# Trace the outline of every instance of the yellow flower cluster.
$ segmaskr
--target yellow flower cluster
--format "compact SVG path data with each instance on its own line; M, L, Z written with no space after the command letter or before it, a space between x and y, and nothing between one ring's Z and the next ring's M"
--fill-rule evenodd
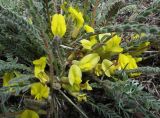
M80 93L80 91L85 90L92 90L92 87L88 84L89 80L87 80L84 84L80 83L82 82L82 72L86 72L92 70L96 65L99 61L100 59L99 55L97 53L93 53L88 55L87 55L83 57L80 61L77 61L70 67L68 77L67 79L69 80L69 84L63 84L63 87L67 90L68 90L71 95L76 97L78 100L79 101L86 101L87 99L86 94L84 93Z
M140 53L123 53L123 49L120 44L121 44L122 40L120 36L115 33L112 32L110 33L99 34L98 36L94 35L89 37L88 39L84 39L80 40L80 42L83 48L83 51L87 51L87 55L82 58L78 61L78 60L72 60L72 64L69 70L68 77L63 77L64 81L68 81L68 84L63 84L63 88L64 88L69 91L70 94L76 97L79 101L86 100L86 94L82 93L79 92L84 89L88 90L92 90L92 88L89 84L87 79L86 84L82 84L82 78L83 72L89 72L87 71L93 72L98 76L100 76L104 74L108 77L110 77L114 74L116 70L121 70L126 69L126 70L139 68L138 67L136 63L142 59L133 56L137 56L144 51L145 51L150 42L146 42L140 45L137 49L138 51L141 47L146 49L142 49ZM94 29L90 26L86 24L84 24L84 21L83 14L77 10L72 7L68 7L67 10L72 19L74 23L74 28L72 32L72 37L75 38L77 37L79 32L82 27L86 33L95 33ZM61 38L65 35L66 29L66 23L65 18L63 15L59 14L55 14L52 18L51 27L52 33L53 31L54 36L59 36L57 37ZM47 76L44 72L45 59L41 58L43 59L41 59L44 63L40 62L42 64L41 67L38 63L34 62L35 66L35 77L39 78L42 83L43 83L47 82L49 78ZM145 34L140 34L142 35L136 35L132 36L133 40L137 39L137 38L145 36ZM94 47L100 43L102 43L103 41L103 44L99 47L95 49ZM113 57L118 57L117 59L113 60L112 61ZM106 38L111 37L110 40ZM70 57L72 56L73 58L73 53Z
M96 35L91 36L87 39L84 39L80 40L80 42L83 48L83 50L89 53L78 61L79 60L72 60L72 64L69 70L68 77L62 77L65 78L65 81L68 81L68 84L63 84L63 88L64 88L72 95L76 97L79 101L86 100L86 94L79 92L85 89L88 90L92 90L92 88L89 84L87 79L86 83L83 86L82 82L82 78L83 72L87 72L89 71L93 72L98 76L100 76L104 74L108 77L110 77L114 74L116 70L121 70L126 69L126 70L138 68L137 63L140 58L135 58L130 54L123 54L123 48L119 45L122 41L121 37L119 36L115 33L103 33L105 34L100 34L98 35L98 39ZM84 24L84 21L83 14L72 7L67 8L68 12L75 24L75 27L72 32L72 38L76 38L81 28L83 27L84 31L88 33L95 33L94 29L90 26L86 24ZM60 14L55 14L52 18L52 23L51 28L54 35L59 37L63 37L66 31L66 25L64 16ZM102 45L96 49L93 50L94 46L98 45L97 44L102 42L103 41L104 41L103 45ZM139 47L144 47L149 45L149 43L147 42L143 44ZM44 77L39 77L42 83L46 80L44 75ZM118 56L118 58L114 60L112 60L113 55L114 56ZM136 38L140 36L137 35L132 38ZM111 37L110 39L106 40L107 37ZM140 35L144 37L144 34Z
M95 52L99 55L101 59L101 63L97 63L95 67L94 65L94 69L96 75L99 76L103 75L103 72L106 76L110 77L114 74L115 70L121 70L125 69L127 70L134 69L138 68L137 63L137 62L142 60L142 58L133 57L132 55L136 56L140 56L138 55L143 52L147 49L144 47L147 47L150 43L151 42L146 42L138 46L137 50L140 49L142 50L140 52L139 54L138 51L137 51L133 54L134 53L128 54L123 54L123 49L120 45L120 44L122 40L120 36L116 35L115 34L115 33L105 33L103 34L99 34L99 40L96 39L96 36L93 36L88 39L82 39L80 42L84 50L86 50L89 54L90 50L91 52ZM112 34L114 34L114 36L108 40L103 43L103 45L102 45L93 51L93 47L103 40L107 37L112 36ZM94 29L91 27L87 25L85 25L84 30L87 32L93 32L94 34ZM111 61L111 60L114 55L118 55L118 59L116 60ZM133 73L135 74L130 74L133 75L140 75L140 73ZM143 34L137 37L141 37L145 35ZM144 48L146 49L142 49L140 48ZM95 64L91 64L93 65Z
M41 57L40 59L36 60L33 61L34 67L34 74L36 78L40 80L40 82L33 83L31 86L31 95L35 96L35 99L40 100L42 100L44 98L48 98L49 94L49 87L47 87L46 82L49 81L49 77L48 76L45 72L46 62L47 64L47 58L45 57Z

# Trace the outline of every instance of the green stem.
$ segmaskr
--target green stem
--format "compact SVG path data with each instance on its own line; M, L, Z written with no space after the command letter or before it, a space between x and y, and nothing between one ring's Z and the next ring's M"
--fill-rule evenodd
M92 14L92 18L91 27L93 27L94 29L95 23L96 11L99 4L100 0L96 0L96 2L94 6Z
M51 95L50 108L50 114L51 118L53 117L53 113L56 113L54 106L54 102L53 97L54 97L53 94L53 90L54 86L53 88L53 82L55 82L54 74L53 61L53 54L48 42L48 41L45 37L44 33L41 33L42 38L44 42L45 48L48 55L49 70L50 72L50 87L51 85L50 90Z
M48 18L48 24L50 25L51 22L50 17L49 11L48 0L45 0L46 13Z
M54 5L54 9L56 14L58 12L57 7L57 0L52 0L52 1Z

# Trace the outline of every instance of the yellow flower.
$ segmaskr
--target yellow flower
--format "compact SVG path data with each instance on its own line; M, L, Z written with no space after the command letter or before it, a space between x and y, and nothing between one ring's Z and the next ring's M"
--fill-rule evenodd
M84 21L82 13L77 11L77 10L72 7L68 7L70 8L68 10L72 17L75 21L76 23L76 27L81 28L83 25Z
M84 23L84 21L82 13L77 11L77 10L72 7L71 8L70 6L68 10L71 15L71 16L75 23L76 24L74 30L73 28L72 37L75 38L76 38L78 34Z
M104 34L99 34L98 36L100 41L102 41L103 37L106 36L111 36L111 33L102 33Z
M78 102L86 101L85 102L87 101L87 97L85 93L73 92L72 91L71 95L77 98Z
M48 98L49 94L49 87L47 87L47 86L42 84L39 82L37 83L35 83L31 85L31 95L35 96L35 99L40 100L42 100L42 98Z
M66 24L64 16L60 14L56 14L52 16L51 28L52 32L54 35L54 36L63 37L66 31Z
M77 97L78 102L82 102L82 101L86 102L87 101L87 97L86 94L79 94Z
M80 42L84 49L92 50L92 47L95 43L85 39L82 39Z
M119 54L119 57L118 62L120 66L121 69L127 69L125 70L134 69L138 68L137 63L136 65L136 61L131 55Z
M76 97L79 102L86 101L87 101L87 97L86 94L82 93L81 94L81 90L92 90L92 88L89 84L88 81L89 83L88 79L84 84L80 84L74 83L73 85L69 84L67 84L67 80L68 78L67 77L63 77L63 78L66 83L62 84L62 87L66 90L67 90L69 94L75 97Z
M88 79L85 83L80 85L81 90L92 90L92 88L89 84L88 82L90 81Z
M102 69L102 68L101 64L97 64L94 70L94 71L97 76L101 76L103 74Z
M41 57L41 58L33 61L33 64L35 65L34 72L36 77L40 72L44 72L44 70L46 66L47 60L46 59L48 58L44 57Z
M92 36L91 35L90 40L83 39L80 41L84 49L86 49L91 50L93 46L97 43L96 36ZM93 32L94 34L94 29L88 25L84 25L84 28L87 33Z
M84 25L84 28L87 33L93 32L94 34L94 29L88 25Z
M74 85L66 84L62 84L62 87L69 92L69 94L73 96L74 97L76 97L79 102L84 101L88 100L87 99L86 94L84 94L80 93L81 87L80 89L80 84L72 84ZM90 89L90 88L89 87L89 89Z
M113 64L114 63L109 60L105 59L104 59L102 63L102 69L104 72L106 76L110 77L111 75L112 74L113 74L116 68L117 67Z
M41 82L44 83L48 81L49 79L49 78L45 72L44 71L46 66L47 60L47 58L45 57L41 57L40 59L36 60L33 61L34 66L35 65L34 69L34 73L35 77L38 77L36 78L40 79Z
M144 33L140 33L142 34L135 34L131 36L132 39L136 39L141 38L147 35Z
M114 53L118 53L123 51L123 48L120 47L121 37L117 36L116 34L115 36L108 40L103 47L105 51Z
M48 80L49 82L49 78L48 75L44 72L42 71L37 74L37 78L39 78L39 80L43 83L47 82Z
M79 61L78 65L83 72L86 71L90 71L91 70L96 66L100 59L100 56L96 53L92 53L90 54L89 54L84 57Z
M69 80L69 82L72 86L75 82L75 84L80 84L82 81L81 77L82 79L82 73L80 69L77 65L72 65L70 68L68 76Z
M66 84L62 84L62 87L69 92L69 94L77 98L79 102L80 101L86 100L86 97L83 96L82 98L82 94L80 92L80 84L72 84L74 85Z
M90 32L94 33L94 29L90 26L88 25L84 25L84 28L87 33L92 33ZM95 34L94 36L91 36L90 38L90 42L92 45L92 46L96 44L97 42Z
M9 81L16 76L15 75L13 72L6 72L3 76L3 86L9 86Z
M20 118L39 118L39 116L35 111L29 110L25 110L20 116Z

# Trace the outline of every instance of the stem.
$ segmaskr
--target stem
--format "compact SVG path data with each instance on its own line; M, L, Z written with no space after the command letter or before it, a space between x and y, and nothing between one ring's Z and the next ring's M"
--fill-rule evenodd
M0 114L0 118L5 118L12 117L16 117L16 116L21 114L23 111L20 111L16 112L12 112L14 113L9 112Z
M52 1L54 5L54 9L56 14L58 12L57 7L57 0L52 0Z
M92 20L91 25L94 29L95 23L96 12L97 6L98 8L99 2L100 0L96 0L96 2L93 9L92 16Z
M53 93L53 82L55 82L56 81L54 77L54 73L53 62L53 54L48 42L48 40L44 38L44 33L41 33L42 38L44 42L46 51L48 55L49 70L50 72L50 87L51 85L50 90L51 95L50 108L50 114L51 118L53 117L53 113L56 113L56 111L54 107L54 103L53 96L54 98Z
M49 11L48 0L45 0L46 13L48 18L48 24L50 24L51 23Z
M63 57L62 54L62 52L60 50L60 42L58 42L62 39L55 37L58 39L56 39L54 47L57 48L55 50L57 54L57 57L60 59L58 60L61 66L63 67L64 65L63 66L63 61L64 61L62 57Z
M53 59L53 55L50 49L49 50L48 59L49 63L50 77L50 84L51 88L50 86L51 97L50 110L52 118L53 116L52 117L53 113L55 113L54 105L53 96L54 98L53 93L53 88L54 76L53 63L52 65Z
M61 7L60 9L60 13L63 14L63 11ZM65 3L63 2L65 1L61 0L61 4Z

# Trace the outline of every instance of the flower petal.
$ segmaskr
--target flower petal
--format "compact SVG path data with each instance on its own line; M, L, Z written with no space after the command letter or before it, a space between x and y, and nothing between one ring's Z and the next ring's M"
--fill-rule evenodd
M47 86L42 84L39 82L37 83L35 83L31 85L31 95L34 95L35 97L35 99L40 100L43 98L48 98L49 94L49 87L47 87Z
M82 58L79 63L79 66L82 71L90 71L91 70L96 66L100 59L100 56L96 53L93 53L89 54Z
M63 37L66 31L66 24L64 16L60 14L56 14L52 16L51 28L52 32L55 36L62 37Z
M84 21L82 13L77 11L77 10L72 7L68 7L70 8L68 10L72 17L76 22L76 27L81 28L83 25Z
M104 59L102 63L102 70L105 72L106 76L110 77L111 76L110 69L112 65L113 67L113 64L110 60Z
M108 40L104 46L103 45L104 50L109 52L118 53L123 51L123 48L120 47L121 37L120 37L116 35L115 36Z
M130 69L134 69L138 68L137 63L136 65L136 61L131 55L119 54L119 57L118 62L120 65L121 69L128 69L126 70Z
M8 86L9 85L9 81L16 76L14 74L13 72L6 72L3 76L3 86Z
M80 41L84 49L86 49L91 50L91 49L94 44L92 44L92 42L88 40L84 39L83 39Z
M92 88L89 84L88 82L90 81L88 79L85 83L80 85L81 86L81 90L92 90Z
M20 118L39 118L39 116L35 111L29 110L25 110L20 116Z
M94 32L94 30L91 26L87 25L84 25L84 28L87 33L92 32Z
M74 83L79 84L82 82L82 78L81 80L82 76L82 73L80 69L77 65L72 65L70 68L68 78L69 78L69 82L72 86Z

